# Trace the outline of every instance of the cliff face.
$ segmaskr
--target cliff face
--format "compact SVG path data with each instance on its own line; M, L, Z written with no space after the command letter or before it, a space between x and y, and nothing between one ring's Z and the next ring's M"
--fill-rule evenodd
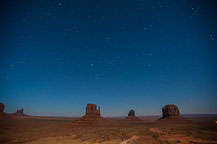
M162 109L162 114L163 114L162 118L165 118L173 116L180 116L180 114L179 110L177 106L172 104L168 104L170 105L165 105Z
M0 103L0 113L3 113L4 111L5 106L4 105L3 103Z
M142 121L142 120L135 116L135 111L134 110L130 110L127 117L126 118L127 120L134 121Z
M29 117L29 115L24 114L24 109L23 108L18 110L14 113L5 113L4 111L5 105L2 103L0 103L0 118L10 118L25 117Z
M95 104L87 104L86 109L85 115L75 122L75 124L85 125L100 124L104 124L108 123L108 121L101 117L100 111L100 107L99 106L97 110L97 105Z
M18 109L15 113L6 114L8 118L9 117L13 118L26 117L30 117L30 116L25 114L24 111L23 107L22 109Z
M100 108L99 106L97 110L97 106L94 104L87 104L86 109L86 115L91 115L100 116Z
M19 116L26 116L28 115L24 114L24 109L23 108L18 110L17 110L15 114L14 112L14 115Z
M169 105L165 105L162 109L162 118L161 116L160 120L164 120L168 121L166 120L172 121L170 120L177 122L183 122L183 121L187 122L180 114L179 110L177 106L173 104L167 104Z
M0 103L0 119L4 117L5 116L4 109L5 107L3 103Z
M128 116L135 116L135 111L134 110L130 110L128 114Z

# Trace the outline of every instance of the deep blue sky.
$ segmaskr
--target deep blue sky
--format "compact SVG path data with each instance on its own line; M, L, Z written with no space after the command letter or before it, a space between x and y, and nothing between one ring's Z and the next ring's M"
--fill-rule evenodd
M103 116L111 116L126 115L130 109L134 109L138 115L161 114L161 108L166 104L175 103L180 109L181 113L217 113L217 0L189 0L185 1L167 0L148 0L73 0L16 0L0 0L0 101L6 105L6 112L14 112L18 109L23 107L25 113L35 115L78 116L83 115L87 103L95 103L101 106Z

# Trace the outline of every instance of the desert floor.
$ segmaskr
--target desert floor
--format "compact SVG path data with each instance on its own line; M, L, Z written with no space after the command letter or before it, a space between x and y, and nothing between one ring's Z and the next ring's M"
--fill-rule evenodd
M158 144L191 143L206 144L217 143L217 115L210 115L208 116L184 116L189 122L185 123L175 122L170 122L166 121L162 122L157 121L158 116L141 117L143 120L143 122L130 122L122 118L106 118L110 123L106 125L78 125L74 124L75 118L42 117L20 118L0 119L0 143L9 144L18 144L22 143L29 144L90 144L94 143L111 144Z

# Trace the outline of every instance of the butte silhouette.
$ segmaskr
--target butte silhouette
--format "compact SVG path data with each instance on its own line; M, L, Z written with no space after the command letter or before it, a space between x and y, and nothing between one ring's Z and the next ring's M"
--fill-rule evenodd
M86 125L99 124L105 124L109 122L102 117L101 116L100 112L100 108L99 106L97 110L97 105L95 104L87 104L86 108L86 112L84 116L79 119L80 120L75 121L76 124Z

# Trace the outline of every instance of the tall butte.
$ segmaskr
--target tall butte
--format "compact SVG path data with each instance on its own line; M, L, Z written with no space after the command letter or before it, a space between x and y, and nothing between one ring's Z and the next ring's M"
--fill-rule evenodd
M0 118L3 118L4 114L5 116L4 109L5 107L3 103L0 102Z
M165 105L162 109L162 118L161 116L160 120L174 120L176 121L179 120L177 121L184 120L184 119L180 114L179 110L177 106L173 104L167 104L169 105Z
M135 116L135 111L134 110L130 110L127 117L126 118L127 120L134 121L143 121L141 119Z
M87 123L87 125L92 124L103 124L108 122L108 121L101 117L100 111L100 107L99 106L97 110L97 105L95 104L87 104L86 108L86 112L84 116L79 119L80 120L75 121L76 124L82 124L86 125Z
M4 108L5 108L4 104L0 102L0 113L3 113L4 112Z

